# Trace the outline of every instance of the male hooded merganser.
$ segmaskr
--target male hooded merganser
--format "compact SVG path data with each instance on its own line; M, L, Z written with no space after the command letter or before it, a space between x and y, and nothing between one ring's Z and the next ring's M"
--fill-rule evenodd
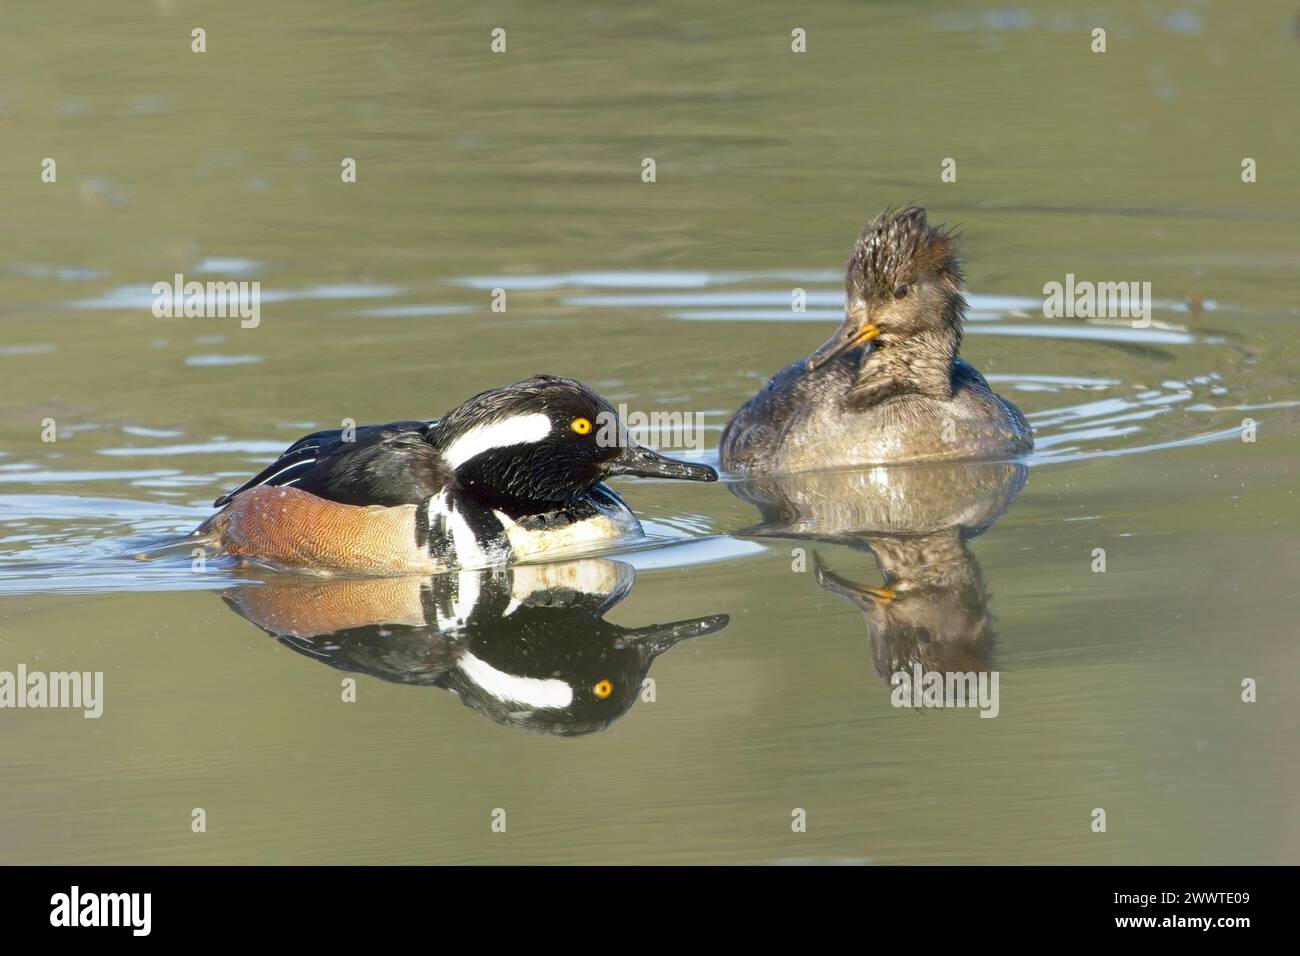
M416 577L307 579L300 576L233 588L222 596L234 610L294 650L343 671L365 674L399 684L442 688L455 694L464 704L498 722L538 732L572 736L600 731L627 712L643 694L645 679L655 659L681 641L719 632L730 622L725 614L631 628L606 621L604 616L631 592L636 573L625 563L603 559L581 560Z
M966 305L954 233L928 224L923 208L886 211L863 230L849 259L846 276L846 317L838 332L812 355L782 370L732 417L721 438L722 466L739 473L796 472L830 467L926 461L1003 458L1032 450L1032 431L1018 408L994 393L980 373L958 356Z
M370 573L434 573L457 568L483 568L615 538L642 534L640 523L619 496L601 482L620 474L714 481L714 469L667 458L632 442L610 404L592 389L571 379L538 375L515 384L482 392L435 422L411 421L313 433L295 442L268 468L213 503L222 509L193 532L228 555L268 565Z

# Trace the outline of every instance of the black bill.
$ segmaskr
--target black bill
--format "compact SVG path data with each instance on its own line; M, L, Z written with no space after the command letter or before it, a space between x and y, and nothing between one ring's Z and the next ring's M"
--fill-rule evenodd
M669 478L711 482L717 480L717 474L714 469L706 465L690 463L666 457L644 447L633 444L624 448L619 456L608 465L608 475L628 475Z

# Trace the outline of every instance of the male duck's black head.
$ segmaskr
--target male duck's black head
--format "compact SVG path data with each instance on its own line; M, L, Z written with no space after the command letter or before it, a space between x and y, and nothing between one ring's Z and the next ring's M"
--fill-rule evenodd
M835 335L807 359L806 366L810 370L873 340L877 349L903 343L952 356L959 348L965 304L962 294L963 277L956 253L956 234L941 226L930 226L923 208L909 207L898 210L887 210L861 231L846 269L846 318Z
M561 736L578 736L601 731L632 708L645 689L645 680L655 659L681 641L720 632L730 621L725 614L629 629L600 618L600 602L579 600L561 603L525 604L495 626L473 628L461 658L440 680L440 686L455 691L461 702L500 723Z
M621 474L713 481L718 477L711 467L669 459L633 442L612 406L594 390L574 380L538 374L521 382L477 394L439 421L432 437L444 461L464 490L490 501L510 501L562 506L577 500L606 478Z

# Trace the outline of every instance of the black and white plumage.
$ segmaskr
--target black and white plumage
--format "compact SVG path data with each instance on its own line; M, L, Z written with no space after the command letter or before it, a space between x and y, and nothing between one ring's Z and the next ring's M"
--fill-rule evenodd
M345 440L345 429L318 431L293 442L275 461L245 483L215 499L214 507L224 507L242 492L256 486L293 486L321 497L347 504L392 506L427 500L449 480L452 474L438 459L427 435L436 422L405 421L354 429L352 440Z
M423 572L494 565L641 532L639 523L620 497L602 483L608 477L623 474L712 481L717 475L710 467L672 460L632 442L612 406L595 391L575 380L539 375L515 384L482 392L436 421L411 421L317 432L298 440L255 477L215 501L223 509L194 533L213 540L228 554L268 564L377 572Z
M730 620L722 614L632 628L606 621L605 614L630 594L636 576L629 565L606 559L582 559L488 571L464 571L425 578L307 580L297 577L233 588L222 596L231 608L297 652L345 672L365 674L395 683L438 688L454 693L462 703L497 722L539 732L572 737L602 730L636 704L653 661L681 641L720 632Z

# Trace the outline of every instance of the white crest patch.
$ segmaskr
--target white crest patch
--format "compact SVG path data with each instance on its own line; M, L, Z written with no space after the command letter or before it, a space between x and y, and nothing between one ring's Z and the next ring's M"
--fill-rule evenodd
M449 466L455 469L476 456L490 449L537 442L543 439L551 431L552 423L545 414L533 413L511 417L494 423L477 426L459 437L443 452L443 457Z
M569 684L559 679L542 679L517 676L502 671L467 652L457 663L457 668L472 682L497 699L510 701L536 708L564 708L573 701L573 690Z

